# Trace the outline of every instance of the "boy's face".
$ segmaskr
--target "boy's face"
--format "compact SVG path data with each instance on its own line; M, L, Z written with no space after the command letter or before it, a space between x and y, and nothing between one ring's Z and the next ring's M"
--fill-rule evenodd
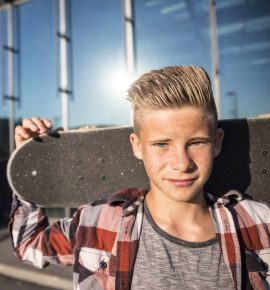
M223 131L219 128L215 136L211 133L208 119L206 115L202 110L192 107L184 107L179 109L173 109L154 111L149 111L141 113L141 128L138 134L131 134L130 138L135 156L143 161L148 175L150 179L151 193L161 195L165 198L179 202L194 202L199 203L202 199L203 187L207 180L211 172L213 162L213 158L219 154L223 137Z

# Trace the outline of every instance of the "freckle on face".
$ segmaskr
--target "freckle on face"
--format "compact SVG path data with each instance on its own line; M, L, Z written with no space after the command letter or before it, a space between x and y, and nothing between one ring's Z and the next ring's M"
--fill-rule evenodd
M187 159L183 159L183 153L189 141L193 138L202 137L209 138L211 137L208 119L202 110L190 107L186 107L179 109L155 111L149 111L140 116L143 121L139 136L140 144L140 148L146 170L150 179L151 188L151 192L162 194L169 198L180 201L188 201L196 199L203 191L203 187L210 174L213 161L213 156L212 143L207 146L202 146L200 150L193 150L191 154L186 158L190 158L190 164L183 167L179 166L172 166L172 159L175 158L180 162L184 161L188 163ZM159 140L166 139L171 140L171 145L166 148L154 148L147 142L150 140ZM189 170L192 166L193 170ZM177 180L174 182L169 180Z

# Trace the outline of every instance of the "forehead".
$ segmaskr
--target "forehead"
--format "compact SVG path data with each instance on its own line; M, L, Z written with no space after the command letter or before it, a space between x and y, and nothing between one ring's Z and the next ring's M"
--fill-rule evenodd
M140 135L145 135L152 136L163 135L172 138L177 136L181 136L194 137L195 135L208 136L210 135L210 123L206 113L202 110L198 108L190 107L185 107L181 108L164 110L142 110L137 117L139 117L140 126Z

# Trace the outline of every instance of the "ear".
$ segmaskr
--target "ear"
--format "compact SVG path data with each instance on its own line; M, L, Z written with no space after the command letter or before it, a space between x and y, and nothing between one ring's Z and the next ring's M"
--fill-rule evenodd
M141 160L142 160L142 157L141 146L139 138L135 133L131 133L130 137L130 141L133 149L133 154L134 152L135 157Z
M219 154L221 150L223 138L224 137L224 133L223 129L219 128L218 127L215 138L214 147L213 153L214 157L217 157Z

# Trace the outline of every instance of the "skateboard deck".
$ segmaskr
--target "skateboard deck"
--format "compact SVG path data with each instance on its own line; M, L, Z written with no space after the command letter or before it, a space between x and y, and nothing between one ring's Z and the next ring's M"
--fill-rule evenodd
M26 141L20 148L15 150L9 160L7 168L8 180L12 190L19 196L44 207L75 207L96 200L102 199L120 189L133 187L140 188L149 188L149 182L142 162L134 157L128 135L132 132L132 127L118 127L116 128L94 129L65 131L41 136ZM212 173L206 187L207 191L213 188L232 188L247 192L255 198L270 202L270 157L270 119L240 119L219 121L219 126L225 130L225 136L221 154L215 159Z

